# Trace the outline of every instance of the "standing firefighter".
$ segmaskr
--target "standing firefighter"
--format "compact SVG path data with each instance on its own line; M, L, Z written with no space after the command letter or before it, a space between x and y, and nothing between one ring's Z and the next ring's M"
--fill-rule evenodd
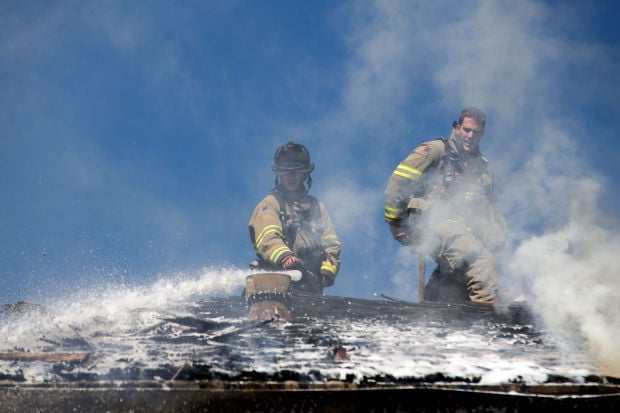
M431 301L436 301L493 303L496 299L498 273L497 264L491 252L502 248L507 238L507 232L503 216L498 210L493 189L493 180L486 160L479 150L479 143L484 133L486 116L479 108L470 107L464 109L455 123L449 139L439 139L423 143L398 165L390 177L385 194L385 219L394 238L404 245L409 245L422 256L428 254L438 265L424 289L424 299Z
M252 215L249 224L250 238L258 258L250 266L266 270L302 270L302 279L294 284L294 288L304 291L322 293L324 287L333 285L340 263L339 257L341 246L325 206L316 198L308 194L312 183L310 174L314 169L314 164L310 162L310 155L305 146L290 141L275 151L273 170L275 174L275 187L269 195L259 202Z

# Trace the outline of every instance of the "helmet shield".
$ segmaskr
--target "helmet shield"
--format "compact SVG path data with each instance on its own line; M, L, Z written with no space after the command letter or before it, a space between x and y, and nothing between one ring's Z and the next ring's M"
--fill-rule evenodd
M274 164L271 169L276 173L285 173L290 171L299 172L305 172L309 173L313 171L314 167L314 164L310 162L310 154L305 146L289 141L288 143L277 149L274 155Z

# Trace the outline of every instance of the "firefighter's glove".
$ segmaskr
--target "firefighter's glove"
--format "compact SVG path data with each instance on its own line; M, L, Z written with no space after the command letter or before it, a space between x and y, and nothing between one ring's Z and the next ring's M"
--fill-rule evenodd
M284 270L301 270L305 267L304 266L303 260L302 260L294 255L289 255L282 260L282 266Z
M316 275L309 271L304 270L302 273L302 277L301 282L304 286L303 289L309 292L320 293L322 292L323 287L319 279Z
M411 245L411 238L407 230L407 227L399 224L401 223L390 223L389 228L390 226L390 231L394 239L403 245Z
M324 287L328 287L333 285L334 284L335 276L331 273L325 270L321 271L321 282Z

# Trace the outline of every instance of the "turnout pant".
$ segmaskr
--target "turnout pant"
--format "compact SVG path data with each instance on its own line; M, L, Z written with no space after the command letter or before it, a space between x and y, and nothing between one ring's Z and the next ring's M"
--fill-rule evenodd
M434 233L434 245L429 255L436 261L438 265L425 289L425 298L432 301L468 301L483 303L493 303L496 297L498 273L497 263L492 255L487 249L476 237L470 228L457 219L444 219L436 225Z

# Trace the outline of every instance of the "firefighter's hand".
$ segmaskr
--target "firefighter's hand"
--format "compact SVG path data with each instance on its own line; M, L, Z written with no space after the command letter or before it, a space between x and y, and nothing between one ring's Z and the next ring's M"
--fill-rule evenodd
M397 224L395 223L391 223L389 224L391 235L392 233L393 238L399 242L404 245L408 245L410 242L410 238L408 233L407 232L405 227Z
M282 264L284 270L301 270L304 268L304 264L302 260L294 255L289 255L283 259Z
M333 285L334 284L335 276L332 274L326 271L321 271L321 282L324 287L328 287Z

